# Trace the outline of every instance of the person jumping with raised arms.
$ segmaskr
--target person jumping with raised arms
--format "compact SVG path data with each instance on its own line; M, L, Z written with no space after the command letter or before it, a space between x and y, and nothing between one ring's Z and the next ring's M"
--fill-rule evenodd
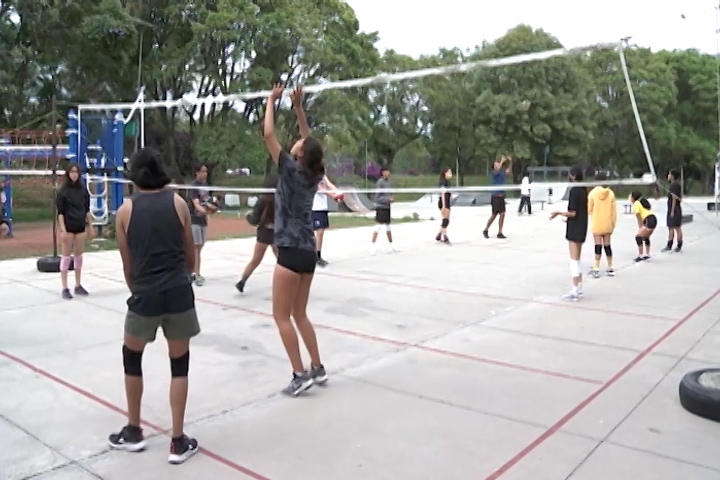
M504 222L506 209L505 191L501 189L492 191L491 200L491 205L492 213L483 232L484 238L489 238L489 229L498 216L498 231L497 238L502 239L507 238L503 233ZM495 162L491 174L492 180L492 184L499 186L504 185L506 180L506 175L512 174L512 157L503 155L500 160ZM503 167L507 162L508 166L503 170Z
M275 121L273 104L283 96L282 85L275 85L268 100L264 117L264 139L271 157L278 166L278 183L275 195L274 241L279 251L272 284L272 304L273 316L292 367L292 380L282 392L295 397L315 384L327 383L328 376L321 361L315 331L306 311L308 300L317 262L316 244L313 232L312 210L313 198L320 182L325 177L324 154L320 142L311 135L302 105L302 93L300 89L295 90L292 97L301 137L293 146L289 153L283 152L275 134ZM299 348L298 331L310 355L311 363L309 371L305 370Z

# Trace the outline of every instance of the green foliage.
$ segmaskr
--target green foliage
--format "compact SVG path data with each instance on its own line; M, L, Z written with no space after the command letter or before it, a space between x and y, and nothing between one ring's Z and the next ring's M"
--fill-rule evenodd
M487 42L471 51L447 49L416 59L389 50L381 55L376 48L377 34L362 32L354 12L343 0L228 0L199 2L118 0L77 0L54 3L44 0L0 1L0 128L20 128L49 113L53 95L65 109L78 102L133 101L139 84L146 86L146 100L195 95L199 97L265 89L274 81L308 84L549 50L563 46L551 33L520 24L492 43ZM364 88L328 91L305 98L311 126L333 156L354 158L359 166L367 160L391 166L395 172L435 173L442 166L459 167L459 180L467 184L466 175L483 174L498 154L513 154L515 182L527 166L547 163L553 165L577 163L613 169L624 174L648 170L617 51L598 51L590 54L494 68L486 68L447 77L432 77ZM645 132L659 172L684 166L686 176L707 186L718 145L718 99L715 57L694 51L653 52L643 48L626 48L627 63ZM259 131L265 98L241 102L146 111L146 142L161 149L173 175L187 175L200 161L220 171L248 167L256 174L271 168ZM286 102L279 106L277 121L282 144L289 146L297 135L294 115Z

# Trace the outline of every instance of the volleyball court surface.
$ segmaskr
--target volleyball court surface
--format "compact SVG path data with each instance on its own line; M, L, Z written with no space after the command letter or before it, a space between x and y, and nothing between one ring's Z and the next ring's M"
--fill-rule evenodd
M480 237L489 209L482 207L455 210L449 231L454 247L435 245L437 221L395 225L394 234L401 253L385 253L380 239L377 256L368 256L371 228L329 231L323 254L332 264L316 274L309 309L331 379L326 387L315 387L296 399L279 395L289 378L290 368L271 316L270 285L273 262L268 257L240 296L233 287L252 248L252 239L215 242L205 248L203 266L207 284L195 290L203 331L192 346L186 433L197 438L203 450L181 467L167 465L170 420L168 400L169 366L163 341L150 346L145 355L144 429L149 439L148 451L137 454L109 450L106 436L125 424L121 340L127 292L117 251L85 255L87 299L60 300L58 276L36 273L33 259L1 263L0 378L0 477L4 479L80 480L89 479L270 479L274 480L497 479L511 480L716 479L720 476L720 458L717 454L718 425L684 412L677 398L678 381L686 371L720 364L720 319L718 229L707 215L686 226L685 253L661 254L666 232L660 227L653 238L655 254L651 261L635 265L634 216L620 214L614 241L616 277L585 280L585 299L575 304L559 300L570 284L563 222L548 220L548 209L518 218L509 204L505 241ZM592 241L585 246L583 266L591 266Z

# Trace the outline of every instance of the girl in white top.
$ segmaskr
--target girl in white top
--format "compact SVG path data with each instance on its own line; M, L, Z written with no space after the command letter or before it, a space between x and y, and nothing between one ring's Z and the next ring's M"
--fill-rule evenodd
M530 180L528 175L525 175L521 182L521 187L520 191L521 197L518 211L519 215L523 213L523 210L526 206L528 214L532 213L530 198L531 193Z
M323 259L321 255L324 235L324 231L330 226L329 222L328 207L328 195L335 199L338 199L337 187L325 175L318 186L318 191L315 195L313 202L312 213L313 228L315 232L316 239L317 261L317 265L321 267L327 266L328 262Z

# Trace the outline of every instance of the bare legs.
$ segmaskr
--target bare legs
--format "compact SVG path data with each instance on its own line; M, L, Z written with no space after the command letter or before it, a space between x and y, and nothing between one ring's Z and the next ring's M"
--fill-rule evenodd
M241 280L236 284L236 288L242 293L246 282L262 261L269 245L260 242L256 242L254 248L252 257L244 269ZM274 245L270 245L272 251L277 259L277 249Z

